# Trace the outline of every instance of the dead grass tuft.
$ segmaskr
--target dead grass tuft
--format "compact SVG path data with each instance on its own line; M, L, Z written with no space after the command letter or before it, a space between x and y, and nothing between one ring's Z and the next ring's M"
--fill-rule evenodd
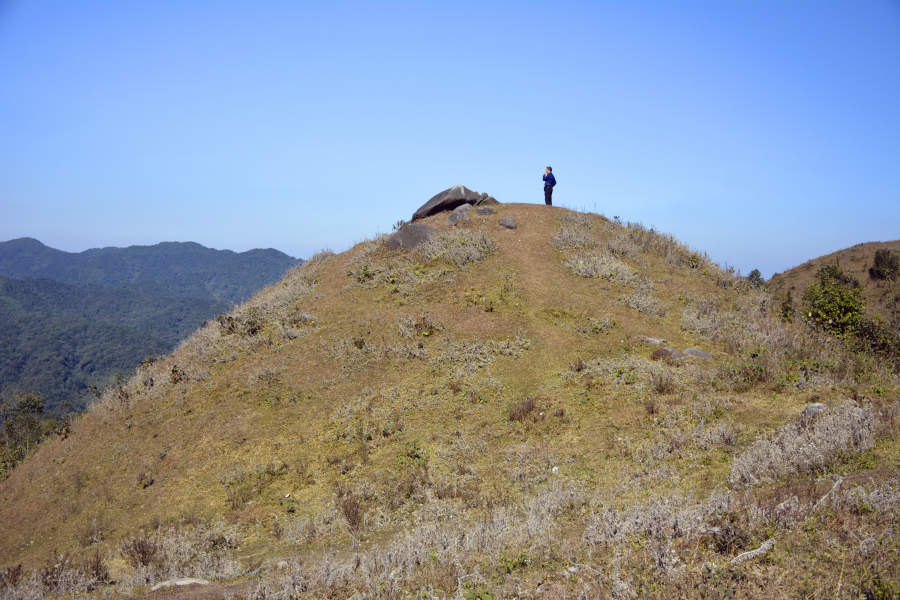
M651 316L662 317L667 314L667 308L666 303L647 293L639 290L631 294L620 299L621 303L640 312Z
M142 533L135 537L124 541L120 547L121 554L131 568L130 572L123 576L119 582L123 590L180 577L194 577L214 580L235 577L241 574L240 564L231 557L231 553L241 545L243 538L237 530L221 523L186 526L180 525L162 528L150 534Z
M415 249L416 253L426 260L442 261L461 268L468 264L482 261L496 249L496 244L484 231L467 229L453 229L455 230L440 233L426 243Z
M523 421L534 413L537 407L535 400L530 397L528 397L515 403L509 408L507 415L509 420L519 422Z
M784 477L813 472L835 460L845 456L851 456L867 451L873 447L877 430L876 417L871 410L860 408L848 401L828 409L813 417L800 419L784 425L770 434L761 436L752 446L734 460L729 482L736 487L752 486Z
M401 319L398 324L399 332L401 338L415 338L418 336L428 337L445 329L444 325L434 320L429 311L425 313L417 319L406 317Z
M571 248L593 248L597 246L597 240L593 233L594 225L593 219L586 214L568 210L557 217L558 225L557 231L552 235L552 245L558 249Z
M579 277L592 278L600 278L624 284L631 282L634 278L633 270L611 254L594 251L582 252L568 255L563 264Z
M675 380L670 371L659 371L652 374L650 384L653 391L660 395L674 394L677 389L675 382Z
M330 249L324 248L311 256L306 262L311 263L323 262L335 256L335 253Z

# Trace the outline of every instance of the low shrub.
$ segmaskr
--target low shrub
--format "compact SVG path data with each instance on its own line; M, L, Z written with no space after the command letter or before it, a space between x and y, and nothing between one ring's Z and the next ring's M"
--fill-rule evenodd
M330 248L325 248L312 255L305 263L310 263L323 262L336 255Z
M855 329L865 310L865 301L862 297L862 287L856 279L844 273L837 264L822 266L815 276L816 281L808 286L803 296L805 316L827 331L840 335L850 333Z
M335 488L335 492L334 496L335 504L345 521L350 532L355 535L359 533L363 526L365 517L365 511L363 506L361 494L347 486L343 484L338 484Z
M880 321L863 317L859 322L854 333L857 344L859 350L897 361L900 353L900 337L891 331Z
M126 541L120 546L120 552L127 563L133 568L142 567L159 567L162 559L162 546L145 536L142 535Z

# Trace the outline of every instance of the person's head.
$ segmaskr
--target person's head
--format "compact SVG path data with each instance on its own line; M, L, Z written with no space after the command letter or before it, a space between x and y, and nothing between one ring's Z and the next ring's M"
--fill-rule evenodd
M546 168L547 172L552 172L552 167L549 166Z

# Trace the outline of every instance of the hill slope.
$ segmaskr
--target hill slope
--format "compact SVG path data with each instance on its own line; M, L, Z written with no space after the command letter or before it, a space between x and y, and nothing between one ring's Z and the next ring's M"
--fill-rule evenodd
M775 273L767 284L767 288L773 295L784 297L790 290L796 305L800 306L803 294L819 269L824 265L838 263L845 273L852 275L863 285L863 295L867 302L867 312L869 316L879 315L894 332L900 335L900 281L896 282L877 280L870 277L869 271L874 263L875 254L878 250L887 249L900 256L900 239L889 242L872 242L859 244L807 261L780 274Z
M0 563L39 566L52 548L105 558L121 590L140 595L148 584L178 575L227 580L254 570L239 593L252 597L447 597L464 592L470 598L658 595L662 597L792 597L831 594L845 569L861 576L840 580L847 596L892 585L898 571L897 543L888 533L900 525L900 491L891 479L900 465L894 419L899 383L891 368L853 354L799 324L781 323L773 300L670 237L637 225L620 226L594 215L535 205L503 205L493 214L450 228L443 213L422 221L445 232L418 250L390 252L383 237L362 243L342 255L320 254L219 321L196 332L166 359L143 367L127 385L109 391L63 438L50 441L0 484ZM98 585L92 570L75 560L61 594ZM800 419L799 414L812 400L828 406L819 416ZM709 360L681 356L665 347L708 352ZM36 579L13 588L16 594L45 585ZM506 215L516 218L516 231L497 225ZM841 487L822 473L842 473ZM289 561L283 570L266 567L283 558Z
M301 262L281 252L271 249L257 249L239 253L227 250L213 250L192 242L167 242L150 246L92 249L79 253L70 253L50 248L30 237L0 243L0 275L15 278L47 278L70 284L90 284L113 286L123 283L150 285L144 290L174 297L192 297L209 299L224 303L240 302L280 277L288 269Z

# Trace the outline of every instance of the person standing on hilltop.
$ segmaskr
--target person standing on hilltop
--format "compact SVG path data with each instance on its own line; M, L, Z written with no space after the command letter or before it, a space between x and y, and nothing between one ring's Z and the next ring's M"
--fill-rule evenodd
M548 166L543 176L544 186L544 192L545 204L552 207L552 194L553 188L556 184L555 178L552 172L552 168Z

